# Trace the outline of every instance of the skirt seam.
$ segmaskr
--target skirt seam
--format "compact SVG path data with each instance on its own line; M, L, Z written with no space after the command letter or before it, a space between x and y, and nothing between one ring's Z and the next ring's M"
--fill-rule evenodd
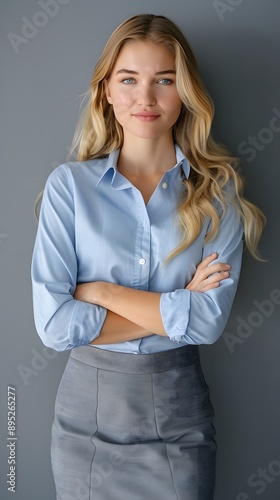
M166 454L167 459L170 471L170 473L173 485L177 500L179 500L179 498L175 484L173 475L171 466L168 454L167 444L168 443L164 442L165 446Z
M94 437L98 430L97 414L98 410L99 394L99 369L96 369L96 403L95 416L96 428L95 432L91 435L91 443L92 441L93 436ZM88 499L90 500L91 499L92 481L92 469L96 452L96 447L94 444L94 453L93 453L91 462L90 467L89 489L89 495Z
M177 500L179 500L179 499L175 485L175 484L172 471L171 466L168 455L167 445L166 443L160 435L158 431L158 427L156 413L155 408L154 389L154 374L152 374L152 393L153 403L154 419L156 431L158 436L162 443L164 443L166 454L166 458L167 460L171 478L175 493Z

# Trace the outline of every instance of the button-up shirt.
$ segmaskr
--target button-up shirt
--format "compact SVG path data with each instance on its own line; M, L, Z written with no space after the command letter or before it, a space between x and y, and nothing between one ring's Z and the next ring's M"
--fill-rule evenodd
M165 172L146 205L140 191L117 170L119 151L115 151L105 158L86 161L65 163L54 170L46 181L32 261L33 298L35 323L39 336L48 347L61 351L88 344L99 335L108 310L100 306L74 299L73 294L78 283L97 281L105 281L137 289L160 293L160 312L167 337L152 334L147 337L127 342L98 346L98 348L131 353L149 353L172 349L188 344L206 344L215 342L222 333L226 325L236 290L241 264L243 230L238 213L233 203L229 203L221 220L219 233L214 241L204 242L211 222L206 218L200 234L194 242L169 262L165 260L182 239L177 209L184 185L182 179L189 176L191 166L176 144L176 165ZM205 292L191 291L185 288L201 260L213 252L218 252L217 260L231 264L230 277L223 280L219 287Z

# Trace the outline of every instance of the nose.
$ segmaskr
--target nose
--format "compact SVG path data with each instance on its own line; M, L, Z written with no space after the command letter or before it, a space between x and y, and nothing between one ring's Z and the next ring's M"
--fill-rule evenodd
M142 84L141 86L140 84L137 90L137 101L139 105L146 106L153 106L157 103L156 98L154 90L151 85L146 85Z

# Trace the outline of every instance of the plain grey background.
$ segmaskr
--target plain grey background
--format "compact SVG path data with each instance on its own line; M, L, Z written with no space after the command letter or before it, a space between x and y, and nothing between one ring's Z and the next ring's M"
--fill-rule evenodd
M0 395L1 423L0 441L1 499L16 498L22 500L54 500L55 496L49 455L50 435L56 391L69 353L57 353L43 346L34 328L31 297L30 264L37 224L33 212L33 202L54 167L65 161L79 113L80 97L87 89L93 67L108 37L116 26L130 15L146 12L166 15L176 22L192 45L207 87L216 105L214 132L219 139L228 144L233 153L240 156L242 169L247 180L246 195L263 209L268 219L260 249L268 263L257 263L246 252L239 288L225 333L215 345L201 348L202 362L214 405L218 447L216 500L280 500L280 400L279 382L280 350L279 327L280 310L279 231L280 200L279 191L280 81L279 53L280 32L279 28L280 0L171 0L114 1L72 0L1 0L1 174L0 191L1 353ZM16 493L8 492L6 483L8 470L7 385L15 387L17 395Z

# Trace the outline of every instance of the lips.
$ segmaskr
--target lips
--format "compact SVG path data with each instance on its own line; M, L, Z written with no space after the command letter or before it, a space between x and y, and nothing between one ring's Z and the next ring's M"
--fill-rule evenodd
M134 114L133 115L134 117L141 121L143 121L147 122L156 120L160 115L152 113L146 112L142 112Z

